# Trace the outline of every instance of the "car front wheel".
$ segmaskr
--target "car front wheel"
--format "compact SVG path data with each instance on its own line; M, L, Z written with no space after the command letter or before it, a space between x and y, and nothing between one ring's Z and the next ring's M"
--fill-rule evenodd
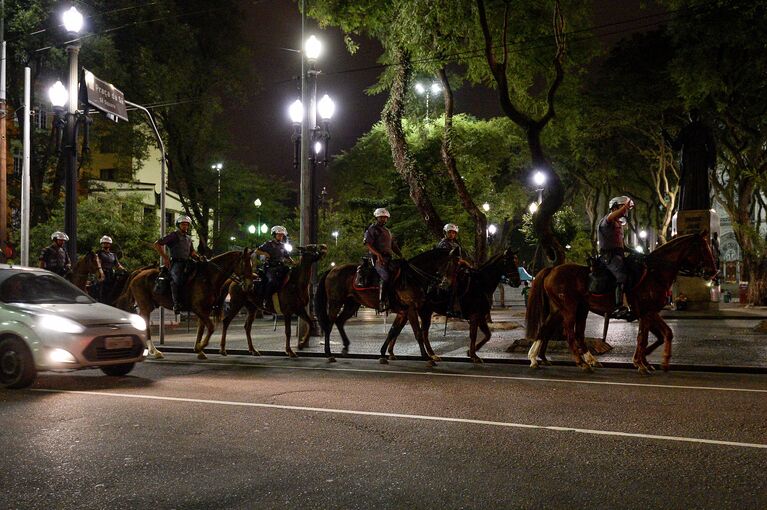
M134 367L136 363L129 363L125 364L104 366L100 368L105 375L112 376L123 376L128 374Z
M17 338L10 337L0 340L0 384L5 387L10 388L23 388L32 384L36 378L37 373L32 355L25 343Z

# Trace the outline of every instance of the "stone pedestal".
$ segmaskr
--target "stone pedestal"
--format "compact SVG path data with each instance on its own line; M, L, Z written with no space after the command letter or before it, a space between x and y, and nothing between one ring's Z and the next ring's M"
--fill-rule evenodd
M679 211L672 220L672 236L697 233L704 230L708 231L707 240L711 245L711 238L719 239L720 227L720 218L714 209L709 210L693 210ZM686 309L691 311L710 310L718 310L720 301L712 299L712 289L711 282L706 281L702 278L678 276L676 283L676 295L685 294L688 299Z

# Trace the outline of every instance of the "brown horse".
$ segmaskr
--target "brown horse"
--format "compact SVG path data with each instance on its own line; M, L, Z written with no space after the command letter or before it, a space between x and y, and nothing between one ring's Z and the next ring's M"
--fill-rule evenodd
M421 333L418 311L425 302L429 287L437 286L442 275L452 276L457 266L458 255L444 249L433 249L405 261L399 261L399 266L394 268L391 285L397 299L392 299L391 309L402 322L403 327L409 321L419 345L423 359L432 364L439 359L434 353L427 339L425 344ZM325 334L325 353L329 361L335 361L330 348L330 334L335 323L343 340L343 354L347 354L350 342L344 328L345 322L354 315L361 305L377 309L379 302L379 287L358 288L355 284L357 264L345 264L334 268L321 276L316 296L316 310L319 323Z
M76 263L72 271L68 276L68 279L81 290L86 291L88 280L91 274L97 275L99 271L95 253L90 249L86 254L80 257Z
M512 286L519 287L520 281L516 251L508 248L501 254L495 255L476 270L459 271L456 280L457 294L460 304L462 316L470 322L470 342L468 355L475 364L483 362L476 352L490 340L491 332L487 320L490 314L494 292L502 278L506 278ZM423 339L428 344L428 336L433 313L445 316L450 309L450 291L429 292L426 304L419 309ZM381 356L384 357L388 347L389 358L393 358L394 344L407 319L404 315L398 315L391 327L387 340L381 348ZM479 328L485 337L477 344L477 332Z
M564 335L577 365L588 371L599 364L587 350L584 339L586 319L589 311L602 315L611 313L614 307L613 294L602 295L588 294L589 267L573 264L562 264L539 272L532 285L527 307L527 337L535 340L528 355L532 367L537 369L539 356L545 362L545 352L549 339ZM627 293L628 302L639 319L639 328L633 362L642 375L653 369L645 358L660 345L664 344L662 367L668 371L671 355L672 330L659 314L667 302L667 292L678 274L695 275L711 278L717 273L714 258L706 238L706 232L678 237L661 246L646 257L644 270L640 279ZM648 348L648 336L650 332L657 338L656 342Z
M203 351L207 345L214 330L214 325L210 318L211 312L219 290L225 281L233 274L247 282L252 279L251 251L246 248L242 252L236 251L227 252L198 264L192 276L181 289L181 309L192 311L198 318L198 324L195 350L199 359L207 359ZM159 272L157 268L136 270L131 276L125 289L114 305L126 310L132 310L135 302L139 309L139 313L149 325L149 315L156 307L173 308L172 297L168 294L159 295L154 293L154 287ZM151 356L158 358L163 357L153 344L149 330L147 330L147 341ZM206 331L204 341L201 335Z
M275 311L282 314L284 318L286 342L285 347L286 354L291 357L297 356L290 346L292 316L297 315L306 321L312 322L305 308L309 302L309 287L312 265L323 257L327 252L327 246L322 244L299 247L300 259L298 265L291 268L285 284L276 294L273 299ZM263 304L258 295L256 288L244 289L241 283L231 282L221 293L219 301L223 301L228 290L230 297L230 305L229 312L223 320L220 354L226 356L226 333L229 325L244 305L248 309L248 315L244 326L248 344L249 353L253 355L261 355L253 346L251 334L251 327L257 311ZM298 348L300 349L309 341L309 327L299 341Z

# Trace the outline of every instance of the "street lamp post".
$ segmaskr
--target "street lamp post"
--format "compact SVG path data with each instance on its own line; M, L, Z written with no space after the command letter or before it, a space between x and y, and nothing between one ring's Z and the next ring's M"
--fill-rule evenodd
M419 82L416 82L415 87L414 85L415 90L418 95L425 95L426 103L426 118L429 119L429 102L431 94L437 94L441 92L441 88L440 84L436 82L432 82L430 85L426 86Z
M547 179L546 174L541 171L536 171L533 176L533 181L536 186L536 191L538 194L537 200L539 205L542 203L542 193L544 190L544 186Z
M334 237L335 241L335 245L337 246L339 234L339 233L337 230L332 232L332 236Z
M223 167L223 164L219 162L211 166L211 170L212 169L217 171L217 192L216 215L216 238L217 240L221 238L220 220L221 218L220 200L221 192L221 171Z
M69 237L67 248L68 253L71 260L77 260L77 190L78 186L77 163L77 143L78 125L82 118L78 114L79 68L78 59L80 47L78 35L83 25L83 16L74 6L65 12L62 17L63 24L71 40L67 44L66 48L68 56L68 90L59 82L50 88L49 95L55 109L61 111L67 102L67 111L64 122L63 147L63 155L65 162L65 220L64 229ZM68 92L68 99L62 103L62 89Z

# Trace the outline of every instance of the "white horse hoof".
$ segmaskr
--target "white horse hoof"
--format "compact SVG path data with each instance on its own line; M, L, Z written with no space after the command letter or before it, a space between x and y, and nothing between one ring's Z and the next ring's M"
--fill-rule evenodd
M165 357L163 353L159 351L155 351L152 355L153 358L156 359L164 359Z

